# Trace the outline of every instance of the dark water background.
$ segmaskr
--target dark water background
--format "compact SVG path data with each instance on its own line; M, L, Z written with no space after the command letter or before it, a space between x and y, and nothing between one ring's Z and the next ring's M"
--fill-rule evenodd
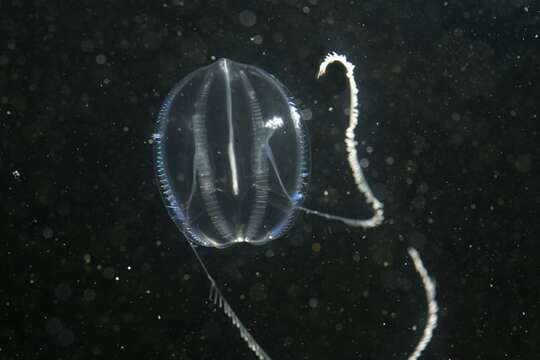
M426 308L423 290L406 254L407 246L416 246L437 282L441 321L423 359L537 359L540 351L539 308L540 294L538 161L539 157L540 6L534 1L245 1L28 1L0 1L0 197L0 359L255 359L227 320L207 304L208 284L185 240L167 216L155 184L150 141L158 109L168 90L187 73L222 56L258 66L275 75L288 87L310 119L313 179L308 206L348 216L369 215L347 169L343 141L349 97L342 69L336 65L323 80L314 79L319 63L328 51L343 52L355 63L360 92L359 156L369 160L366 178L385 204L386 223L368 232L304 215L288 236L261 247L241 246L223 250L203 249L202 255L240 317L273 359L404 359L412 350L424 325Z

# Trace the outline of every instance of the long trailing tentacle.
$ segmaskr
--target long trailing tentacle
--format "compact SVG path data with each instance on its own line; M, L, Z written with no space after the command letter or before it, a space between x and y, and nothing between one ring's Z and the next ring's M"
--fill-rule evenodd
M354 219L328 214L314 210L303 208L306 212L327 218L341 221L348 225L366 228L376 227L381 224L384 219L383 205L374 195L365 178L358 160L357 147L357 142L355 136L355 130L358 123L358 98L357 100L358 88L354 76L354 70L355 66L343 55L332 52L327 55L319 67L318 78L325 74L327 68L331 63L336 62L342 64L345 68L350 90L350 100L349 125L346 131L345 141L349 164L358 190L365 196L367 203L371 205L373 212L373 216L368 219ZM429 275L416 249L409 247L408 252L413 261L415 268L421 279L425 291L428 306L427 319L422 336L408 360L417 360L430 342L433 332L437 325L438 317L438 306L435 297L435 284Z
M427 304L428 304L427 319L422 336L419 341L412 354L408 358L408 360L417 360L428 345L433 335L433 332L437 325L438 319L438 305L435 297L436 293L435 284L425 268L417 250L409 247L408 252L413 261L416 270L422 281L426 296Z
M221 292L199 254L195 246L190 241L189 243L198 261L205 273L211 285L209 297L215 306L221 308L224 314L230 318L232 324L238 329L241 337L260 360L271 360L271 358L257 342L246 327L241 321Z
M303 208L306 212L327 218L341 221L348 225L366 228L377 227L384 219L383 204L374 195L366 180L358 160L357 143L355 136L355 130L358 124L358 98L357 100L358 88L354 76L354 65L348 61L346 57L333 52L328 54L320 65L317 77L318 78L325 74L328 65L334 62L341 63L345 68L350 90L350 100L349 123L345 136L346 150L348 154L348 160L355 182L357 188L365 197L367 203L371 205L373 212L373 217L366 219L352 219L324 213L319 211Z

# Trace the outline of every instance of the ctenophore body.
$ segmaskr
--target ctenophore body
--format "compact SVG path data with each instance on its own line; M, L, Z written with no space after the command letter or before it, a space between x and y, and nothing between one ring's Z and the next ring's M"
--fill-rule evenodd
M179 82L170 92L162 106L153 138L156 170L162 196L170 216L192 244L221 248L236 243L262 244L282 236L293 224L306 193L309 179L309 146L304 122L287 90L276 78L259 68L220 58L211 65L195 70Z

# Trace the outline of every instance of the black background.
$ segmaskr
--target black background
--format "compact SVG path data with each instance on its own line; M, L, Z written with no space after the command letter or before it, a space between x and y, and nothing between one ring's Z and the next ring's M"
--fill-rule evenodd
M349 216L369 216L362 197L357 194L346 162L343 141L349 97L342 68L334 65L323 80L314 79L319 63L328 51L344 52L355 65L360 92L359 154L370 162L365 176L385 204L386 223L367 232L304 214L287 236L261 247L239 246L223 250L201 249L202 256L240 317L273 359L404 359L412 351L425 321L425 296L405 250L415 245L437 284L441 320L424 359L538 359L539 322L538 161L540 10L537 3L524 0L498 1L189 1L0 1L0 202L2 209L0 247L0 359L254 359L233 326L207 303L208 283L183 237L168 218L154 180L151 138L157 111L167 92L187 73L222 56L261 67L284 82L307 115L312 147L312 183L307 206Z

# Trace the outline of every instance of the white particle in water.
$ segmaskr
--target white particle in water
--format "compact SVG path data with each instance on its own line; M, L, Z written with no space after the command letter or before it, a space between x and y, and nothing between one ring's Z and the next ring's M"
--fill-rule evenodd
M262 44L263 40L262 36L260 35L256 35L251 38L251 41L257 45L258 45Z

